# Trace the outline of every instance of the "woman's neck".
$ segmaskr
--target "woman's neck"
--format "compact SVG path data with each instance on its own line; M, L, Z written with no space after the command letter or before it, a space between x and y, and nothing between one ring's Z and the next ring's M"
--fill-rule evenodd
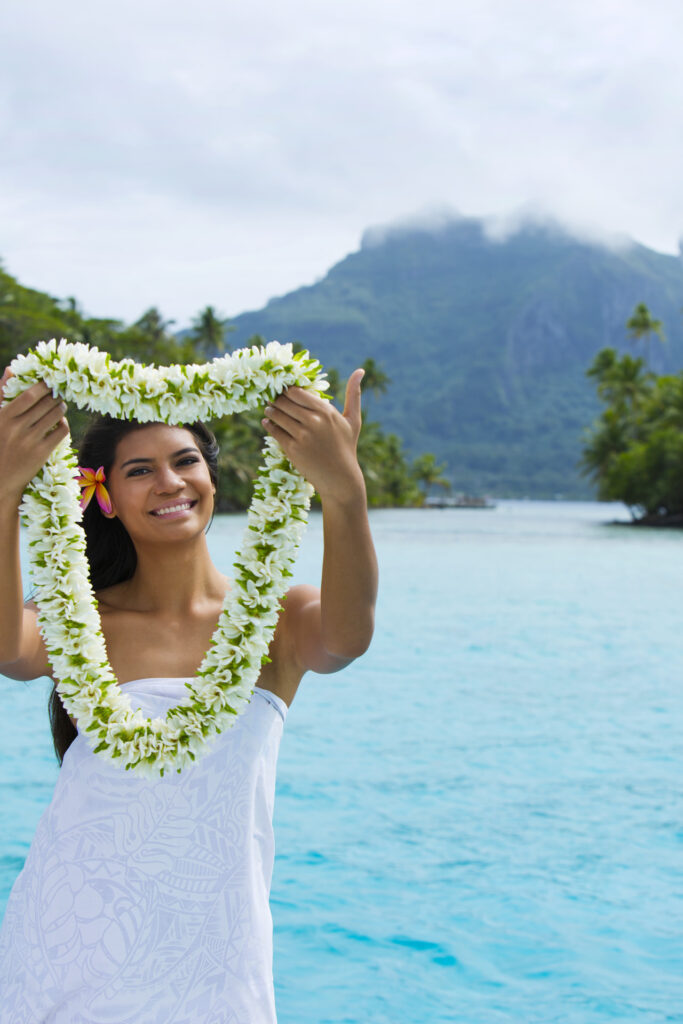
M200 609L208 601L223 600L226 589L227 578L217 570L210 558L204 534L186 544L149 548L137 551L138 560L136 570L132 578L121 586L120 595L124 596L127 608L171 616L189 614Z

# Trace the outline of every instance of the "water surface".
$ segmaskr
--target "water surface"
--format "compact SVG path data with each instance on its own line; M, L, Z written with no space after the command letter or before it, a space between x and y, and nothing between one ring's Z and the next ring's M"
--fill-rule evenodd
M277 853L272 887L276 993L280 1024L496 1024L683 1021L683 795L682 788L683 664L680 601L683 533L603 525L629 515L622 507L584 503L501 502L496 510L387 510L371 515L382 571L376 638L368 654L341 674L305 677L288 716L280 754L275 817ZM57 777L43 705L47 684L3 682L7 725L3 736L0 889L3 904ZM244 517L218 517L209 535L215 560L228 573ZM321 521L313 516L296 578L317 583L320 571Z

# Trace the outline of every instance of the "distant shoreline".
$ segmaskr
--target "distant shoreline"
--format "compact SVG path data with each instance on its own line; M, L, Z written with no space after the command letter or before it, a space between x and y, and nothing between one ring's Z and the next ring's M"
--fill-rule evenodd
M683 513L667 517L655 516L645 516L639 519L634 519L630 521L620 520L610 521L607 525L631 527L672 528L683 529Z

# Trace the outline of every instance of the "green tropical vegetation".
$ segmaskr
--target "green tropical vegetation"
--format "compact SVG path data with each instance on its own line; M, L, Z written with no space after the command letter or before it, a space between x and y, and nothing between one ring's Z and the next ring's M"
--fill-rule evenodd
M659 338L662 343L666 341L661 321L654 318L645 303L641 302L636 307L632 315L627 322L626 326L633 340L637 342L643 340L645 345L645 362L649 366L650 358L650 341L653 335Z
M172 321L166 320L156 307L149 307L137 321L128 325L118 320L87 317L73 296L62 300L23 286L0 265L0 368L8 365L17 353L25 351L40 340L56 337L85 343L110 353L115 359L128 358L159 365L205 361L226 351L230 325L211 305L197 313L189 330L175 336L171 330ZM423 454L410 461L397 434L387 433L364 412L358 457L366 477L369 503L374 506L421 505L430 488L448 485L434 456ZM252 482L258 469L264 432L260 422L263 410L253 410L246 413L213 421L211 425L221 448L218 511L246 509L251 499ZM365 360L364 390L378 396L386 393L390 380L373 358ZM68 417L75 447L79 442L90 418L89 412L70 407ZM328 371L331 395L342 405L346 383L334 367ZM244 344L263 344L263 337L254 334Z
M622 501L630 507L634 521L649 525L683 525L683 372L659 376L648 370L645 359L627 354L619 355L615 349L608 347L598 351L586 375L596 381L598 395L605 407L599 419L586 436L582 456L582 471L596 482L600 499ZM629 331L639 330L637 337L644 338L653 333L661 335L661 324L652 318L646 305L641 302L627 324Z
M372 504L415 504L430 490L450 483L455 491L504 497L608 498L617 492L606 482L606 471L587 468L582 452L583 428L605 412L598 444L605 445L608 428L621 438L648 430L654 411L636 425L621 408L605 402L611 371L599 362L600 352L613 348L622 376L621 389L656 390L650 376L673 379L683 365L683 257L657 253L635 243L615 250L579 239L553 225L525 225L505 239L491 240L482 221L461 218L437 231L402 228L366 233L361 248L335 265L321 281L269 301L263 309L226 318L211 305L199 312L188 329L180 331L153 306L133 323L87 317L73 297L60 300L24 287L0 270L0 358L6 362L37 339L62 336L85 341L114 354L159 363L196 361L262 339L297 340L326 366L332 391L341 405L348 373L363 364L364 422L359 448ZM222 425L225 490L221 492L221 508L246 505L261 435L258 414ZM585 372L595 360L608 376L599 380ZM650 515L648 502L632 504L635 516ZM77 438L84 417L74 410L72 428ZM647 457L663 460L662 438Z
M645 357L650 370L667 374L683 367L683 259L633 243L615 248L578 238L553 223L528 223L504 237L492 238L485 222L472 218L455 218L437 230L400 225L366 232L360 248L337 263L317 282L271 299L260 309L244 313L233 309L231 344L242 345L254 332L275 339L296 338L326 364L346 374L371 356L391 378L391 386L380 398L370 391L367 408L385 431L398 433L411 458L430 450L447 468L454 491L503 497L594 498L595 486L579 472L583 427L600 414L600 403L585 370L598 351L606 346ZM651 318L636 317L630 332L623 327L641 296L666 328L666 345Z

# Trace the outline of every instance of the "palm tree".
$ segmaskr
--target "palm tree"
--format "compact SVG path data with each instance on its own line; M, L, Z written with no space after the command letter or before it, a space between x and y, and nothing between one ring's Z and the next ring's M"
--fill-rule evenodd
M378 365L373 358L367 358L362 365L365 374L360 385L364 391L369 391L376 397L386 392L391 380L382 370Z
M451 485L447 478L443 475L445 469L445 465L438 465L434 453L424 453L416 458L413 462L411 469L413 477L419 485L424 487L425 495L429 490L431 486L437 486L442 488L447 491L451 491Z
M229 320L218 316L213 306L208 305L192 320L192 332L189 337L197 354L207 359L223 354L226 349L226 342L225 333L236 328L228 326Z
M611 495L609 489L609 474L616 458L623 452L627 450L630 440L627 425L621 415L613 408L608 408L603 413L599 421L591 430L586 432L582 455L579 465L581 474L590 478L598 485L600 499L608 499Z
M662 327L662 322L653 318L646 304L640 302L636 307L631 317L627 322L626 326L634 341L645 340L646 362L649 365L649 347L651 334L657 335L663 343L665 339Z
M588 376L597 378L598 395L609 404L619 409L634 410L641 404L644 397L651 392L653 375L645 370L645 361L640 358L634 358L627 354L619 358L615 349L606 348L598 352L590 368L586 372Z
M62 300L58 300L56 304L62 311L63 316L66 322L77 327L84 318L84 313L77 300L74 296L70 296Z
M663 426L677 430L683 435L683 373L675 376L664 376L658 378L654 398L654 411Z
M160 311L155 307L151 307L143 313L141 317L133 324L133 328L137 328L146 334L155 343L164 342L167 338L167 328L176 321L174 320L164 320Z

